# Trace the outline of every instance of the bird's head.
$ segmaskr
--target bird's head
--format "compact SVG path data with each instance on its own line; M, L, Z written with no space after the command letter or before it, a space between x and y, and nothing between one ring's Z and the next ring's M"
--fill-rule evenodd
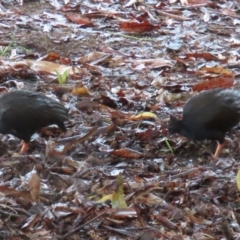
M181 125L182 121L177 119L178 118L173 117L175 116L170 115L170 118L168 126L168 130L170 134L179 133L181 130Z

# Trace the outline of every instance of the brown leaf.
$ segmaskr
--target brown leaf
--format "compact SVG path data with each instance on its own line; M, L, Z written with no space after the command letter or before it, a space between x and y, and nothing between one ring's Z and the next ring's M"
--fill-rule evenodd
M219 74L223 76L233 76L233 73L229 70L225 68L219 67L204 67L202 68L198 71L195 73L201 73L206 74L204 73L211 74Z
M153 218L155 220L161 223L161 224L169 229L176 230L178 230L178 228L176 224L174 223L169 219L161 215L154 215Z
M84 87L76 87L78 88L74 88L71 92L71 94L78 96L90 96L88 89Z
M84 100L77 102L75 106L78 109L82 111L85 111L89 109L93 110L97 110L101 108L101 104L98 103L94 101L90 100Z
M142 22L121 22L119 26L120 29L127 32L147 32L155 30L160 28L160 25L153 25L148 21L146 20Z
M41 216L40 214L35 214L37 215L34 215L28 218L26 223L25 223L21 229L21 230L26 232L30 230L30 228L33 228L36 223L40 220Z
M210 61L215 60L213 61L219 60L216 56L210 53L206 53L202 52L203 53L196 52L194 53L189 53L185 54L186 58L202 58L208 61Z
M232 240L236 239L234 238L234 234L233 231L229 225L229 224L223 216L222 227L222 231L227 240Z
M143 156L142 153L135 151L131 149L126 148L122 148L120 149L114 150L112 153L113 155L126 158L130 158L134 159L139 158Z
M88 133L83 136L76 136L68 138L62 139L62 141L67 141L69 142L65 144L63 152L65 153L69 151L73 148L78 144L83 143L81 142L85 141L90 138L96 133L98 129L97 127L93 127Z
M41 184L39 176L34 172L29 180L29 189L31 197L33 201L38 201L39 199L40 188Z
M106 63L107 60L108 62L110 58L111 60L112 55L97 51L94 51L90 53L84 56L83 56L76 61L79 63L89 63L93 64Z
M233 86L234 80L233 76L222 76L224 77L211 78L203 81L199 83L198 83L192 87L193 91L200 91L215 88L229 88Z
M237 17L235 18L240 18L240 16L238 14L237 15L235 11L227 8L224 8L222 11L223 14L228 16Z
M52 51L50 52L46 55L42 57L40 57L42 58L37 60L55 61L58 60L61 58L59 54L55 52Z
M73 12L69 12L65 14L66 18L71 21L85 27L95 26L94 25L90 20L86 18L82 18L80 14Z
M0 192L5 195L11 195L20 194L20 192L12 188L7 187L3 186L0 186Z
M202 74L206 75L205 80L199 83L198 83L192 87L194 91L200 91L208 89L217 88L221 87L222 88L229 88L233 86L234 80L234 74L229 70L225 68L219 67L213 67L207 68L209 67L205 67L198 71L197 72L198 74Z
M209 1L207 0L188 0L188 4L190 5L194 5L201 4L201 5L206 3Z

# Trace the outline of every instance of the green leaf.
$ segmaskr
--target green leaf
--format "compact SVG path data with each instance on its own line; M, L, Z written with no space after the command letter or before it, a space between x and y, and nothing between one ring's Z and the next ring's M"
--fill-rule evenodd
M63 74L61 74L57 71L55 71L56 73L59 84L62 85L66 83L68 77L69 71L67 70L65 70Z
M165 138L165 142L168 148L172 154L174 154L173 150L167 138Z

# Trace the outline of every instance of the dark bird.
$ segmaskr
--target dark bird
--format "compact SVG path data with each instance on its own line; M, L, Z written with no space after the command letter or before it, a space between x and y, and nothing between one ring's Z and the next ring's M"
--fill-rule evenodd
M215 89L213 90L209 90L203 91L189 99L185 105L183 109L183 115L182 120L177 120L174 116L170 116L170 120L168 128L170 134L177 133L186 137L193 140L202 140L206 139L213 140L218 140L218 145L214 156L216 159L219 155L223 147L225 139L225 134L240 122L240 92L236 90L228 89Z
M0 97L0 133L5 134L11 134L23 140L23 144L21 149L21 153L25 153L26 151L32 135L38 130L42 128L52 124L56 124L62 131L67 131L64 123L68 118L68 110L61 104L55 100L45 96L42 94L30 91L24 90L17 90L5 94Z

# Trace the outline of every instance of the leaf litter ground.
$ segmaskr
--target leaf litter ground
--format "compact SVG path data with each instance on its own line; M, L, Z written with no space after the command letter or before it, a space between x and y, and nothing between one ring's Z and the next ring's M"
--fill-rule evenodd
M2 135L0 145L1 162L0 235L3 239L238 239L240 235L240 225L239 195L236 185L236 177L239 166L239 126L228 135L231 139L218 160L214 162L211 157L217 143L209 142L192 142L179 136L169 136L167 129L169 114L181 116L182 106L195 92L216 87L226 87L239 88L239 16L238 1L128 1L56 1L32 1L2 1L0 7L1 14L0 59L1 92L24 88L44 93L60 101L70 109L67 133L63 133L54 126L42 129L33 136L33 140L26 155L18 155L20 140L8 135ZM68 73L67 83L58 84L56 70L59 76Z

